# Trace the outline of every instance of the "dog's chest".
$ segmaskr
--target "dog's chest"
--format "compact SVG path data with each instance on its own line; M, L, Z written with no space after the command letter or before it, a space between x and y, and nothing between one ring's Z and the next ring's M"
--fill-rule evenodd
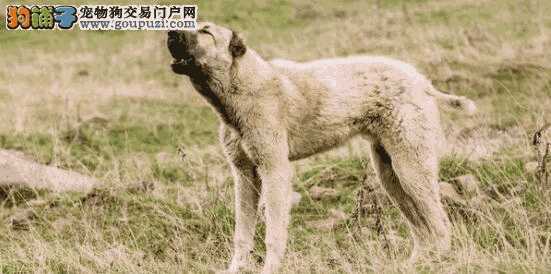
M290 159L295 160L301 159L309 156L329 150L342 144L358 133L358 130L352 126L343 123L337 124L327 124L321 125L313 121L312 122L303 124L291 125L289 129L288 136Z

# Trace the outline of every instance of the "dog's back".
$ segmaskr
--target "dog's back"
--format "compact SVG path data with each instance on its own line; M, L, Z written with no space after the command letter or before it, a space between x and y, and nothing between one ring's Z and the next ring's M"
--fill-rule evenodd
M296 136L305 136L304 131L312 131L317 133L312 135L325 137L318 140L297 140L297 145L304 146L304 143L321 143L316 145L330 147L332 139L347 139L342 136L353 136L356 132L365 131L367 124L359 122L367 118L380 123L380 117L387 115L415 115L423 113L429 114L430 126L434 132L441 132L437 102L443 102L453 107L460 108L471 114L476 109L473 102L466 98L441 93L434 88L429 80L415 69L412 65L396 60L384 57L373 56L353 56L353 57L322 59L304 63L281 59L275 59L270 61L273 67L293 84L296 90L295 95L286 97L293 98L287 102L289 109L288 115L291 137L296 130ZM410 106L415 106L416 112L405 114ZM317 132L320 128L325 132Z

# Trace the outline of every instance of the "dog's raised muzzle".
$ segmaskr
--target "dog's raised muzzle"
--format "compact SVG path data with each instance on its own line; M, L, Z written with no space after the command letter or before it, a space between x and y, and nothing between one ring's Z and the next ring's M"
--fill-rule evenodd
M171 55L174 59L171 65L172 68L175 73L185 74L189 67L194 64L194 57L191 53L197 41L194 33L187 31L176 31L172 30L168 32L167 46Z
M188 46L189 41L185 32L171 31L169 31L168 34L167 45L169 50L171 54L174 59L180 59L185 58L187 54L188 56L189 44Z

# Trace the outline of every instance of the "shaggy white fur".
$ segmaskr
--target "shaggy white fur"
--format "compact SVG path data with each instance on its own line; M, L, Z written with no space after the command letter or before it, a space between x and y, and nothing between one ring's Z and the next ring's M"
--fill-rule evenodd
M304 158L342 144L354 136L360 135L369 140L372 161L379 178L389 195L409 222L415 239L414 252L428 250L446 251L450 245L450 224L440 200L438 181L438 158L446 143L440 124L438 100L472 113L475 109L474 103L466 98L440 93L412 66L399 61L381 57L357 56L344 58L326 59L303 63L280 59L265 61L253 50L247 48L239 36L228 29L209 23L201 23L197 32L169 33L169 49L177 61L173 68L175 72L188 75L197 89L212 105L221 118L220 137L235 180L236 221L233 256L227 272L235 273L248 264L248 256L253 246L259 196L261 192L265 201L266 235L265 241L267 252L263 273L272 273L278 270L285 251L288 236L287 229L289 221L292 172L290 161Z

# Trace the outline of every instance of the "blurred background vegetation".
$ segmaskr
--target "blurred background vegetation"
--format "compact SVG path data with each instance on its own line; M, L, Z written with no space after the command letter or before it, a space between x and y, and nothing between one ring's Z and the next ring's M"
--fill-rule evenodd
M296 163L295 191L302 193L302 200L294 209L290 243L284 273L447 272L549 272L551 268L551 186L540 186L525 166L536 159L530 142L532 133L551 117L551 1L541 0L475 0L284 1L230 1L199 1L199 18L234 28L244 35L247 45L266 58L285 58L299 61L358 54L391 56L414 64L441 90L473 98L481 110L478 116L468 118L456 113L444 112L444 124L452 151L441 163L441 181L451 181L459 175L472 174L480 183L480 197L467 200L464 204L448 203L448 211L454 223L453 252L441 262L424 257L417 265L405 265L410 243L406 224L384 195L379 196L383 211L363 216L360 229L347 218L326 230L337 210L351 216L363 181L377 185L363 143L358 140L343 148ZM93 175L105 183L90 194L67 193L60 194L24 189L3 189L0 198L0 273L85 273L108 272L139 273L202 273L222 268L229 255L233 228L232 179L217 143L217 118L192 88L187 78L171 73L164 31L6 31L3 17L0 33L0 148L21 151L38 162ZM336 194L312 197L314 187L334 189ZM58 0L55 4L129 4L125 1L83 3ZM261 263L264 246L258 241L254 257ZM22 0L19 4L48 4ZM151 3L176 4L170 0ZM21 218L24 225L13 225ZM0 1L0 7L12 2Z

